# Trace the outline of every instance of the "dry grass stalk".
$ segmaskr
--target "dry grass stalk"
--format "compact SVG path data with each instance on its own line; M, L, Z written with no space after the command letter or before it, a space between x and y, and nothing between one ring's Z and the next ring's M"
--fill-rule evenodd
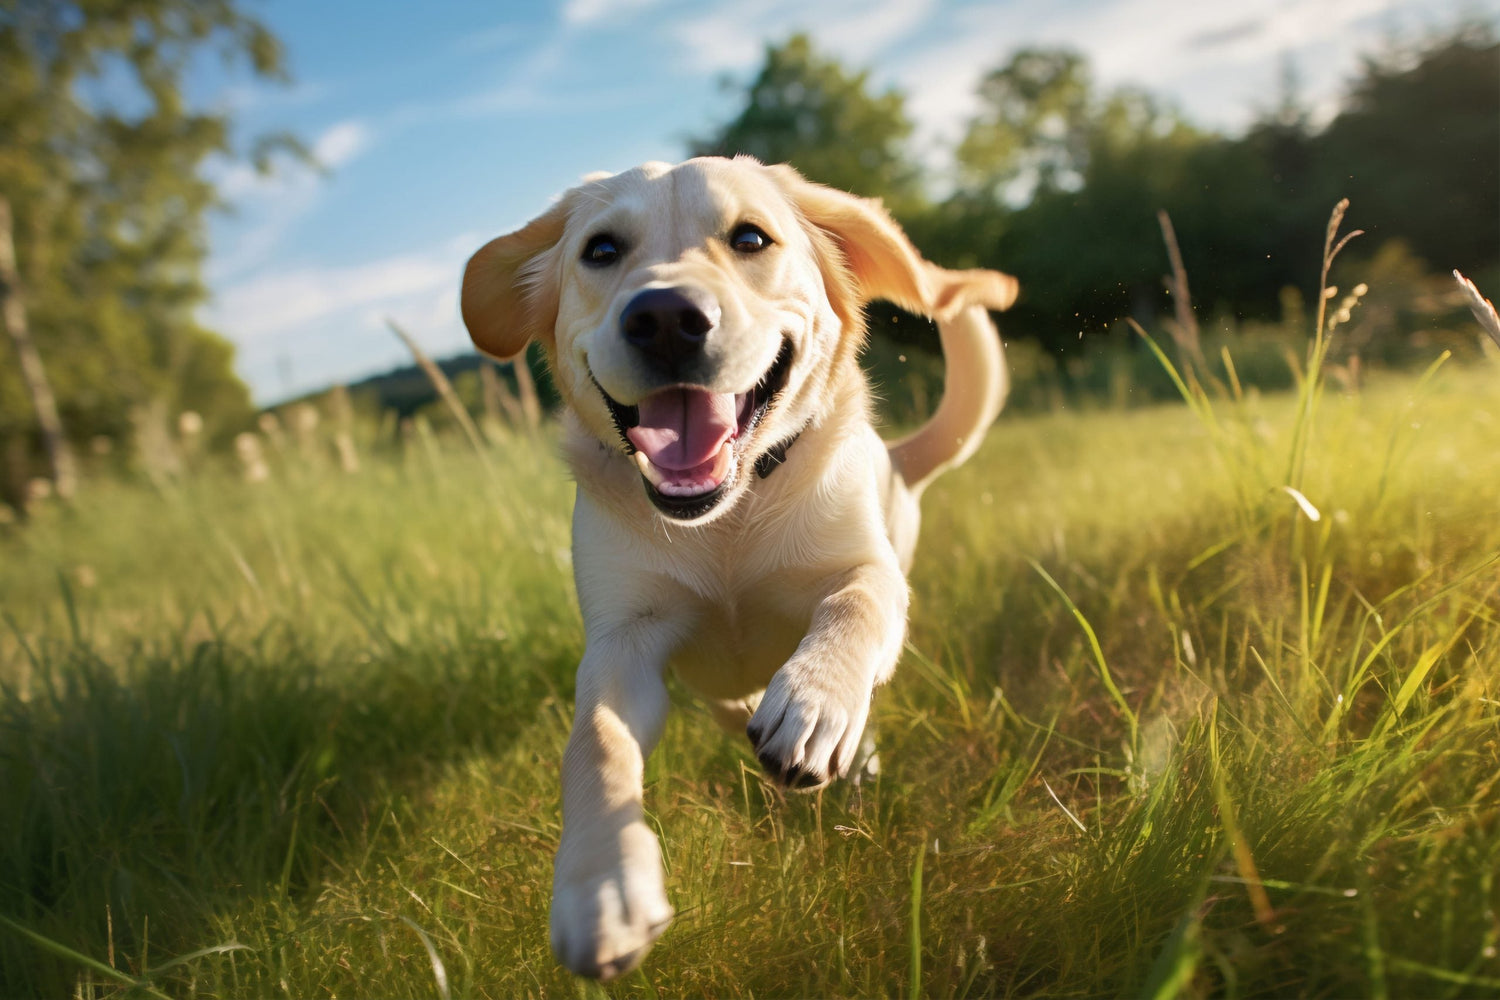
M1325 332L1325 319L1327 303L1337 293L1337 289L1329 286L1328 277L1333 261L1350 240L1363 234L1364 230L1352 230L1334 243L1345 214L1349 206L1349 200L1345 197L1337 203L1331 213L1325 236L1325 242L1319 286L1320 294L1317 323L1315 334L1316 343L1321 346Z
M348 474L353 474L359 471L359 458L353 435L354 419L352 403L346 386L341 384L334 387L329 396L329 403L335 424L334 445L341 469Z
M534 380L529 367L525 351L511 363L517 383L521 407L528 428L535 429L541 424L542 411Z
M246 481L252 483L264 482L270 478L270 469L266 461L260 440L254 433L243 432L235 437L235 452L241 464L242 473Z
M1500 346L1500 318L1493 303L1482 295L1471 281L1455 268L1453 275L1465 294L1466 302L1482 329Z
M133 407L129 414L134 433L137 457L140 467L154 485L161 489L168 481L181 477L183 471L182 457L173 438L166 400L154 396L148 403Z
M318 452L318 439L317 432L322 418L317 408L312 403L302 402L294 405L286 411L287 423L291 427L298 449L304 457L311 457Z
M441 370L403 329L391 319L386 318L387 325L405 344L453 414L478 454L485 455L485 445L478 429L466 409L458 398L450 382Z
M525 413L519 401L499 374L494 362L487 359L482 361L479 369L482 397L487 417L498 424L504 420L517 427L525 425L526 419Z
M280 419L275 411L265 411L257 419L257 425L264 436L274 450L279 453L284 452L286 447L286 437Z
M1206 371L1206 364L1201 349L1200 332L1192 307L1186 272L1173 226L1167 212L1162 208L1157 214L1173 272L1165 280L1173 301L1175 320L1168 328L1182 355L1196 365L1200 372Z
M341 430L335 433L334 444L342 471L348 474L353 474L359 472L359 464L358 453L351 434L347 431Z
M1363 375L1361 357L1357 354L1352 354L1344 364L1326 364L1327 375L1340 386L1346 393L1353 394L1359 391L1363 383Z
M1326 372L1325 367L1331 335L1338 323L1348 319L1348 311L1368 289L1361 283L1337 308L1330 323L1328 313L1329 302L1338 295L1338 288L1329 285L1328 279L1333 261L1350 240L1362 234L1363 230L1353 230L1339 238L1339 231L1350 202L1347 198L1340 200L1332 210L1326 231L1319 284L1317 313L1313 339L1308 348L1306 367L1298 388L1298 412L1293 428L1287 478L1290 488L1297 489L1302 485L1312 425L1321 395Z

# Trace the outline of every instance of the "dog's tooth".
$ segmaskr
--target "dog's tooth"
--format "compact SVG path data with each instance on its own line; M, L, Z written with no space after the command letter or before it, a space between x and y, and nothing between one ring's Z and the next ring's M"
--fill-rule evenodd
M726 444L719 452L716 458L712 475L712 480L714 484L721 482L726 478L729 472L729 468L733 455L733 447Z
M638 451L633 456L641 472L659 490L663 485L665 478L662 472L642 453Z
M632 456L641 472L661 495L671 497L692 497L707 494L720 486L728 477L735 452L732 442L726 442L714 458L712 471L705 476L696 476L692 478L679 478L683 473L664 470L656 466L640 451Z

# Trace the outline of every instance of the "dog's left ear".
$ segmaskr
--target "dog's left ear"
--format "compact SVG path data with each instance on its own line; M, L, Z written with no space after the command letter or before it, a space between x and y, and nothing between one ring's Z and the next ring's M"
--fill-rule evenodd
M947 319L972 304L997 311L1007 309L1016 299L1019 287L1014 276L986 269L949 270L925 261L879 201L860 197L808 181L788 165L769 167L778 183L811 225L831 239L842 261L846 279L831 284L852 283L853 312L871 300L884 299L904 309L938 319ZM829 287L830 295L838 295L845 289Z
M532 338L550 344L557 312L558 289L545 272L548 261L544 258L562 236L568 213L567 195L557 204L519 230L490 241L472 256L465 269L461 297L461 315L475 345L484 353L503 361L520 354Z

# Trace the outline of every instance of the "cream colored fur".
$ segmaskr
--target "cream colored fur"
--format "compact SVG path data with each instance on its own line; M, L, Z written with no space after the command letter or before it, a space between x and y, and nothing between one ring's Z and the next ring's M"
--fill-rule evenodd
M855 761L874 689L892 674L905 636L908 596L905 579L918 534L920 493L934 475L970 456L1002 405L1006 383L1000 343L986 310L1007 308L1016 295L1015 279L990 271L947 271L923 261L879 204L809 183L787 167L767 167L747 158L702 158L674 166L652 163L620 175L591 177L531 224L480 249L465 271L462 313L478 347L498 357L515 356L531 338L543 343L565 403L565 453L579 484L572 531L575 574L587 645L578 671L575 720L562 766L564 828L553 877L552 944L561 961L579 974L609 979L635 966L671 919L658 842L643 816L642 768L665 723L667 669L704 699L726 729L748 733L772 775L820 783L845 774ZM794 349L786 386L736 451L729 493L711 512L684 522L654 509L600 392L631 406L659 387L619 332L621 309L641 289L690 286L713 296L723 313L704 345L712 367L702 389L745 393L768 369L785 339ZM889 447L871 426L869 394L856 360L864 335L863 306L878 297L937 319L948 364L944 397L930 423ZM604 231L627 246L618 265L603 269L579 263L588 239ZM728 233L747 220L771 236L771 248L749 256L730 249ZM756 457L796 434L784 464L763 479L753 470Z

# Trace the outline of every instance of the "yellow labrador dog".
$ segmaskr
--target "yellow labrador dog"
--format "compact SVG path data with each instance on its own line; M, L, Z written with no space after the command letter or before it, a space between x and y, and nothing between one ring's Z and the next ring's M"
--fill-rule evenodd
M880 204L808 182L791 169L742 157L651 163L618 175L590 177L524 228L484 245L466 265L462 314L476 346L499 359L514 357L533 339L543 344L565 405L565 452L578 483L573 529L574 570L587 641L577 678L575 721L562 764L564 827L555 867L550 936L559 959L577 974L608 979L634 968L671 919L658 842L643 818L643 763L661 734L668 705L666 670L704 699L722 726L748 735L765 770L787 786L814 787L847 773L856 759L874 689L893 673L907 625L906 575L917 538L920 494L936 474L968 458L1001 408L1007 386L1000 340L985 310L1009 307L1017 292L1015 279L989 270L946 271L923 260ZM865 336L863 305L877 298L937 319L947 364L944 396L931 421L906 439L887 445L872 428L870 393L856 360Z

